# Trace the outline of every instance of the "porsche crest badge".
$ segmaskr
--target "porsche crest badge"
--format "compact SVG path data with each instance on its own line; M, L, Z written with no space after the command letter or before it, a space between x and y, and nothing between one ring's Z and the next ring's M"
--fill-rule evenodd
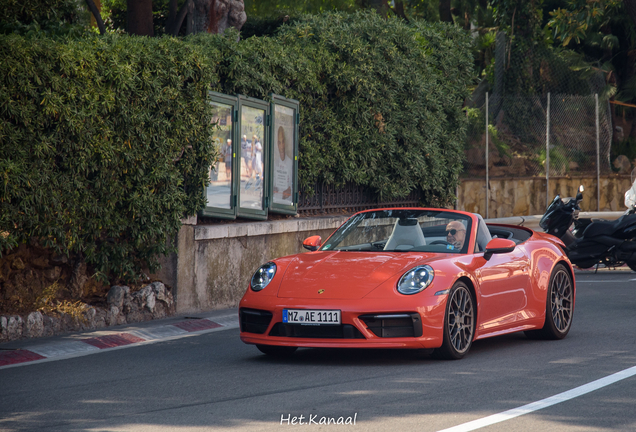
M321 294L325 292L325 290L324 289L320 289L319 291L318 289L318 294Z

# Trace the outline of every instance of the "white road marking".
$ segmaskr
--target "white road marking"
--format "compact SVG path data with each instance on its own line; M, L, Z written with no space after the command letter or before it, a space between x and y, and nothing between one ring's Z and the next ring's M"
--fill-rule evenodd
M71 354L99 351L100 349L94 346L78 341L64 341L66 342L61 342L29 347L28 350L47 358L63 356Z
M183 335L189 333L185 330L183 330L175 326L167 325L169 326L164 326L146 329L137 329L126 332L143 339L148 340L152 340L163 339L167 337Z
M527 414L573 399L625 379L636 375L636 366L632 367L573 389L542 400L538 401L513 409L459 425L439 431L440 432L468 432L518 417Z
M218 317L210 317L205 319L207 319L222 325L225 327L230 328L238 328L239 324L237 314L233 314L229 315L226 315Z

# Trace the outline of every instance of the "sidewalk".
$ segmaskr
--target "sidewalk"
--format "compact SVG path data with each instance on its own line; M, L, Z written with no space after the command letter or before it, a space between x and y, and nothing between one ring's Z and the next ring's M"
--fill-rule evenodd
M164 319L110 327L98 330L45 338L29 339L24 339L8 342L0 345L0 369L64 359L99 353L104 350L118 349L182 338L193 335L238 328L238 309L225 309L177 316Z

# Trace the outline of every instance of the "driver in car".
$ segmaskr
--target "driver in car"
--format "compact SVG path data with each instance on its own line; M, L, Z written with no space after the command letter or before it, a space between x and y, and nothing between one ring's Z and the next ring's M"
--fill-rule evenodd
M459 221L452 221L446 226L447 241L457 249L461 250L464 244L465 238L466 230L463 224Z

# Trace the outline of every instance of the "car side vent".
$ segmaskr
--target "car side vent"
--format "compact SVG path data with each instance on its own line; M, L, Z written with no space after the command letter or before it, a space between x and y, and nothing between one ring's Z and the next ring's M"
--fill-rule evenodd
M246 332L258 334L261 334L265 333L272 319L273 315L272 313L268 311L244 308L240 308L239 311L240 328L242 332Z
M393 314L373 314L358 316L367 326L367 328L377 336L385 338L410 337L421 337L423 333L421 320L419 314L415 313L397 313Z
M302 338L346 339L365 339L361 332L357 328L352 325L347 324L339 325L328 325L314 326L291 324L285 324L280 322L275 324L269 334L271 336Z

